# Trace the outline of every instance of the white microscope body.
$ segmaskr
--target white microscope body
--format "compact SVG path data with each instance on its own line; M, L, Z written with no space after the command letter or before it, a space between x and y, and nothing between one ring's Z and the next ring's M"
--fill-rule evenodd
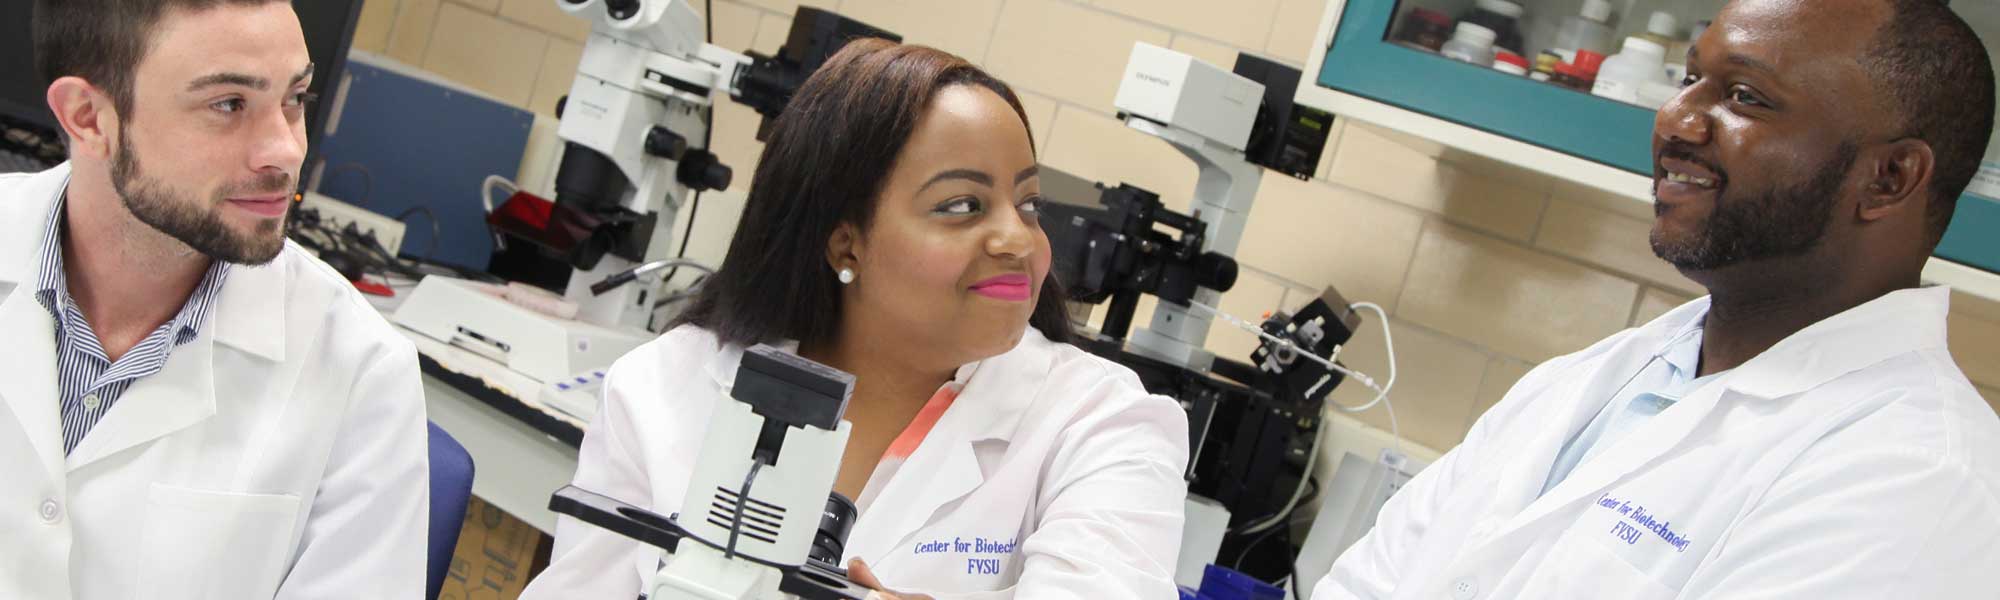
M585 417L591 403L572 390L599 377L612 360L652 338L662 261L673 255L673 228L679 208L696 190L728 188L732 174L705 147L715 93L738 94L739 75L754 59L703 42L701 17L686 0L546 0L593 24L571 90L561 109L559 135L566 144L557 178L556 214L551 228L577 240L567 259L573 269L561 303L575 306L572 319L522 307L473 282L438 276L425 277L394 316L395 322L439 341L491 358L542 383L542 400ZM630 280L609 289L590 289L608 281Z
M1233 256L1261 181L1263 168L1249 161L1244 152L1264 96L1264 85L1175 51L1138 41L1113 102L1128 127L1161 138L1194 161L1200 169L1190 213L1208 224L1204 250ZM1156 307L1149 327L1133 331L1128 346L1134 353L1205 372L1215 357L1203 348L1212 316L1181 305L1161 301ZM1221 293L1204 288L1195 293L1195 301L1216 307Z
M762 344L745 351L729 398L716 403L678 514L668 518L570 485L552 496L551 509L666 550L661 567L645 585L650 600L857 600L868 594L829 564L840 559L847 534L857 516L851 503L831 492L852 426L843 419L854 376Z
M572 274L564 297L579 305L578 319L603 326L640 331L648 328L659 280L651 274L598 295L589 286L639 265L672 256L673 224L679 209L695 190L681 168L686 161L713 161L705 146L714 92L732 93L735 75L751 58L702 42L702 18L686 0L624 1L630 12L622 13L614 0L553 0L565 11L594 23L563 111L558 135L568 143L563 168L588 169L573 155L581 148L609 161L626 185L612 187L615 197L589 199L641 219L635 233L645 238L643 254L635 258L611 252ZM565 187L576 188L579 183L558 181L559 203ZM604 177L604 173L580 173L572 177Z
M851 425L842 420L834 430L800 427L789 430L782 449L767 466L753 456L766 418L753 413L750 404L726 401L716 407L678 521L688 534L703 543L683 543L656 575L648 598L722 600L785 597L779 588L785 574L778 567L802 566L820 522L821 512L839 469ZM758 471L747 495L738 495L747 472Z

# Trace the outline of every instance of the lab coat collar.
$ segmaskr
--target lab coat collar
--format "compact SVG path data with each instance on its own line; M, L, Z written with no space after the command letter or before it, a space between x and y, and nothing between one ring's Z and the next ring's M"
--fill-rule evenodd
M1661 343L1656 355L1658 359L1666 363L1678 372L1687 373L1690 380L1697 378L1700 362L1700 349L1706 312L1704 311L1697 318L1689 320L1666 337L1666 341Z
M1901 354L1946 346L1946 316L1949 310L1950 288L1934 286L1894 291L1813 324L1789 336L1741 366L1726 378L1728 388L1743 394L1769 400L1805 391L1845 374ZM1684 304L1640 328L1634 341L1660 339L1654 344L1663 349L1680 336L1702 327L1710 307L1711 297L1702 297Z
M0 201L0 214L5 217L0 226L6 228L6 235L0 235L0 255L8 258L0 261L0 283L9 283L31 287L37 273L38 261L37 251L44 240L44 233L53 204L65 188L70 172L69 164L65 163L54 168L28 177L28 181L11 197Z
M35 299L33 282L37 274L39 255L50 210L69 175L67 163L29 178L13 197L0 199L0 254L0 286L9 289L0 301L0 332L4 332L10 349L9 358L0 362L0 375L7 383L0 386L0 396L24 438L39 456L44 471L60 482L64 462L59 411L54 321L48 311ZM0 437L14 434L0 422Z
M955 380L965 385L954 402L877 497L876 507L884 507L879 498L896 498L903 503L890 512L872 509L860 517L872 526L856 527L847 554L878 566L898 555L895 549L931 521L939 509L971 493L984 483L987 469L980 464L981 449L1003 453L1029 404L1043 392L1034 384L1045 380L1052 367L1054 343L1030 327L1010 352L960 367Z
M282 255L271 262L261 266L234 265L211 311L211 328L215 330L214 341L274 362L283 362L286 358L287 339L286 312L287 287L285 270L302 266ZM287 240L282 252L286 254L303 251Z
M214 338L204 331L189 343L177 348L169 355L167 365L156 374L136 380L119 399L116 410L107 411L104 416L67 456L67 469L73 472L119 452L163 437L212 417L217 411L214 370Z
M1949 310L1950 288L1935 286L1895 291L1811 325L1783 340L1739 368L1730 380L1729 389L1757 398L1775 399L1806 391L1841 376L1905 353L1946 348L1946 317Z
M11 291L0 303L0 332L6 332L7 344L15 350L7 360L0 362L0 373L4 373L6 384L0 386L0 394L22 436L40 457L44 470L58 481L63 470L64 454L62 445L55 358L54 322L46 309L34 299L31 287L16 280ZM14 435L0 423L0 436ZM28 256L9 251L8 256Z
M1538 498L1520 488L1501 496L1525 502L1525 508L1509 520L1501 534L1490 540L1522 539L1515 533L1602 489L1680 445L1705 420L1726 394L1765 401L1804 392L1828 381L1904 353L1944 346L1944 326L1949 297L1949 288L1937 287L1896 291L1800 330L1711 385L1701 388L1581 466L1561 483ZM1568 428L1553 428L1534 444L1535 456L1516 461L1507 473L1510 481L1542 482L1563 439L1599 410L1608 399L1579 397L1584 391L1606 389L1632 374L1628 370L1707 313L1707 297L1670 312L1606 352L1604 359L1585 363L1599 367L1597 373L1569 379L1546 393L1551 400L1569 403Z
M1547 426L1528 429L1535 438L1525 446L1527 451L1504 465L1495 490L1495 515L1505 519L1504 528L1484 540L1494 542L1522 539L1513 533L1527 527L1600 485L1597 480L1613 457L1610 452L1578 465L1567 478L1543 494L1543 488L1555 459L1565 442L1586 426L1610 399L1585 396L1592 390L1615 389L1660 350L1684 321L1671 313L1623 339L1605 342L1611 345L1595 359L1569 366L1565 372L1551 378L1550 387L1530 392L1549 406ZM1657 425L1688 409L1678 405L1675 410L1663 413L1621 442L1619 449L1631 445L1631 441L1661 428ZM1683 405L1699 402L1701 393L1677 403ZM1697 316L1705 312L1705 307L1692 313Z

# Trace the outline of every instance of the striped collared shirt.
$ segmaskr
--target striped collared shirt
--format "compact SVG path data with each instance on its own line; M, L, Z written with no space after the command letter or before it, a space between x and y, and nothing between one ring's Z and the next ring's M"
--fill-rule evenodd
M195 339L228 271L229 263L215 260L179 312L114 362L110 360L85 316L68 292L60 237L64 234L66 193L54 202L40 249L40 272L36 297L54 318L57 355L58 389L65 456L70 453L135 380L161 372L174 349Z

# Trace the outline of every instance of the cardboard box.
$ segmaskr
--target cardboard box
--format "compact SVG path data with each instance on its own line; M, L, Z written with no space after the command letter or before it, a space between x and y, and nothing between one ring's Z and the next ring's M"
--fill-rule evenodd
M470 500L465 523L460 534L449 571L440 590L439 600L513 600L519 597L528 582L546 566L549 547L548 536L511 515L475 497Z

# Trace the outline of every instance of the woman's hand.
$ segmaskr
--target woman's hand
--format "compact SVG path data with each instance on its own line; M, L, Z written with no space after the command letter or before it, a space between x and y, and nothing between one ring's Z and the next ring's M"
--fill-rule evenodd
M849 562L848 569L849 579L857 584L875 591L868 596L869 600L933 600L930 596L919 594L910 594L891 591L878 580L864 562L859 559L855 559Z

